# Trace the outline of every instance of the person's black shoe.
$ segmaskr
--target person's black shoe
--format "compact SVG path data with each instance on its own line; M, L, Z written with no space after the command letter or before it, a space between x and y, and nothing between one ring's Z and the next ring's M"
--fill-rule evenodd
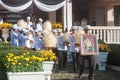
M82 76L80 76L78 80L82 80Z
M92 77L88 77L89 80L96 80Z

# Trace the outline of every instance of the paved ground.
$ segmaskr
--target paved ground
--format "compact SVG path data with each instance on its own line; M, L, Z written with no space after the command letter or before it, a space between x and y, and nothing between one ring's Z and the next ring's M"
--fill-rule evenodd
M67 64L66 68L64 68L61 70L58 69L57 65L54 65L53 73L51 77L52 77L52 80L77 80L78 78L78 73L73 73L72 66L72 64L70 63L68 64ZM120 80L120 72L119 71L109 70L111 69L106 69L106 71L101 71L95 70L94 72L94 76L95 80ZM83 75L83 80L88 80L87 75L88 77L88 70L86 70Z

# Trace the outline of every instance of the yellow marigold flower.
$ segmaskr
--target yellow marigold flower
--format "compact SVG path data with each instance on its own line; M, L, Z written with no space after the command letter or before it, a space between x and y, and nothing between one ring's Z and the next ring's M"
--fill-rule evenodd
M8 62L10 62L12 60L9 58L7 58Z
M18 64L21 65L20 61Z
M13 65L15 65L14 61L12 64Z
M25 56L22 55L19 57L23 58Z
M25 61L30 61L30 59L29 58L25 58Z
M34 62L30 61L30 65L31 64Z
M30 66L28 65L30 64L26 64L26 67Z

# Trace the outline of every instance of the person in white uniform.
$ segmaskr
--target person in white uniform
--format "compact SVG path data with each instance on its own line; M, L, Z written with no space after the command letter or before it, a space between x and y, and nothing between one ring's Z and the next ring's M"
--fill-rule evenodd
M33 30L32 25L34 24L31 22L31 18L32 17L28 16L26 21L26 25L29 30Z
M15 26L14 24L10 33L11 37L11 42L12 46L19 46L18 37L18 27L15 23Z
M70 44L70 46L69 51L70 49L69 53L70 52L72 56L73 70L75 73L77 71L78 63L78 56L75 45L74 39L75 35L75 31L77 28L77 26L73 26L71 31L72 31L69 37L68 36L68 40Z
M43 23L42 25L43 21L41 17L40 19L39 17L38 22L36 25L36 30L39 30L41 33L43 30Z
M62 38L62 29L58 29L57 43L58 57L58 65L60 70L62 67L66 67L67 57L67 47L63 41Z
M42 37L43 37L41 33L39 32L40 31L36 32L36 34L34 38L35 44L35 50L42 50L43 48L43 42Z

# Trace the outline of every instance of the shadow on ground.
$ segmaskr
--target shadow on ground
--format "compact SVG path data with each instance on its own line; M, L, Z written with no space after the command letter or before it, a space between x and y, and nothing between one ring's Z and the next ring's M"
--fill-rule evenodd
M51 76L51 80L78 80L78 73L77 72L75 73L73 72L72 63L67 63L67 66L66 67L61 69L61 70L58 69L58 65L55 64L54 66L53 73ZM97 80L120 80L120 72L119 71L109 70L111 69L106 69L106 71L102 71L94 70L94 79ZM88 69L86 69L82 76L83 76L83 79L81 80L88 80Z

